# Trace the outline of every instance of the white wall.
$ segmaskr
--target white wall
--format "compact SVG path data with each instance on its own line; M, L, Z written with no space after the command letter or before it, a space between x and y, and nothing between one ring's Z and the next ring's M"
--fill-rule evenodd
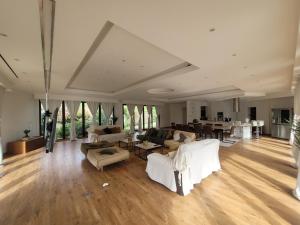
M193 119L197 119L200 120L201 114L201 106L208 106L208 102L204 101L188 101L186 102L187 112L187 121L192 123ZM207 117L209 114L208 113L207 111Z
M251 107L256 107L256 114L257 120L265 120L264 133L269 134L271 133L271 119L272 115L271 114L272 108L293 108L294 104L294 98L292 97L283 97L285 98L267 99L266 100L248 101L244 102L243 100L241 103L241 111L239 114L238 119L244 122L246 118L249 117L248 112L248 108Z
M161 105L160 108L160 127L166 127L170 126L170 116L169 116L170 114L169 105L167 104L163 105Z
M186 120L187 116L183 114L184 110L184 107L186 110L186 102L182 102L184 103L173 103L169 104L169 118L170 123L173 122L177 123L178 124L182 124L186 122Z
M215 120L213 119L217 118L217 113L219 112L223 112L224 116L224 118L227 117L232 118L232 120L236 119L236 113L233 112L233 100L227 100L225 101L219 101L209 102L209 110L208 119L211 120Z
M15 140L20 138L24 136L23 130L27 129L31 129L30 136L35 136L39 134L39 115L38 100L33 99L33 95L21 92L6 92L4 98L3 104L2 119L1 131L2 137L2 144L4 152L6 152L6 146L7 142Z

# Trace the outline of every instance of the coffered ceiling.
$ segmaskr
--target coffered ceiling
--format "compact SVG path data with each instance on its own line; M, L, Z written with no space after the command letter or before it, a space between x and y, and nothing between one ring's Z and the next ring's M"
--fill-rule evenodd
M231 0L224 2L215 0L209 1L200 0L196 1L148 1L132 0L128 1L106 0L102 1L90 0L56 0L52 79L50 93L56 94L103 97L121 100L132 99L132 100L172 102L190 99L220 99L232 97L286 95L290 94L294 72L298 61L298 52L295 60L300 4L298 0L257 0L247 1ZM15 79L5 65L0 64L0 81L14 89L20 89L34 93L42 93L44 86L38 4L37 0L20 1L16 0L2 0L0 10L0 30L6 37L0 35L0 52L20 77ZM173 90L169 93L149 94L148 89L167 88Z

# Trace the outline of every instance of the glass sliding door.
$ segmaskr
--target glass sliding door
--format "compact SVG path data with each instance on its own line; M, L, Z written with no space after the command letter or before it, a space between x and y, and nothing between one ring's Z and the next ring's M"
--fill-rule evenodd
M56 131L56 139L59 140L63 139L64 138L63 131L64 130L63 125L63 116L62 103L59 108L57 116Z
M91 113L87 103L82 103L86 106L84 106L85 114L84 112L85 118L84 116L85 124L84 122L85 126L85 131L84 135L86 138L87 134L87 129L92 125L93 121L93 117Z
M144 106L143 111L143 121L144 129L148 129L148 123L149 115L147 107L148 106Z
M130 129L130 120L131 122L130 116L127 105L123 105L123 122L124 130L129 131Z

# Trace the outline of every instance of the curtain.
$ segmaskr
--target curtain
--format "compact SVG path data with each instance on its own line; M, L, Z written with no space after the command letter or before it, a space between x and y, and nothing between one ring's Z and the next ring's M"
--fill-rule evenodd
M89 108L93 118L93 125L97 125L96 119L97 119L96 117L97 111L99 107L99 103L97 102L87 102ZM101 113L101 112L102 111L98 112Z
M56 108L59 108L62 103L62 100L48 100L48 107L50 112L53 113Z
M111 113L112 115L114 104L112 103L102 103L103 112L104 112L106 120L106 124L108 125L109 124L109 120Z
M149 114L148 119L148 129L152 127L152 121L151 123L152 117L152 106L150 105L147 106L148 116Z
M130 104L128 105L127 105L129 113L131 119L130 128L131 133L135 132L134 131L135 119L134 111L135 107L135 105L132 105Z
M137 105L137 107L139 114L139 130L142 131L143 129L142 119L143 113L143 107L145 106L141 105Z
M4 98L5 92L5 88L1 86L0 87L0 165L2 162L3 157L2 146L2 139L1 141L2 137L1 133L2 127L2 109Z
M71 120L70 135L70 139L71 141L76 140L77 135L76 134L76 118L78 110L80 103L79 101L67 101L65 102L70 114Z

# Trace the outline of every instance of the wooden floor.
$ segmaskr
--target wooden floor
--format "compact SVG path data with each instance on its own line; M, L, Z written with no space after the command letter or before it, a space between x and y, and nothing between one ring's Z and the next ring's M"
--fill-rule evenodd
M291 160L290 148L285 141L268 138L239 143L229 148L220 148L222 171L212 175L196 186L192 193L185 197L178 196L161 185L150 180L145 172L146 162L134 156L128 161L104 168L105 172L101 173L89 164L79 150L80 142L63 142L57 143L53 154L46 154L41 149L28 154L6 159L5 165L0 168L0 225L32 224L43 225L74 225L99 224L106 225L115 224L144 225L151 224L190 225L211 224L234 224L238 225L249 224L253 225L262 224L300 224L300 202L293 198L291 192L295 185L296 175L296 169L290 167ZM101 188L104 182L111 183L107 188Z

